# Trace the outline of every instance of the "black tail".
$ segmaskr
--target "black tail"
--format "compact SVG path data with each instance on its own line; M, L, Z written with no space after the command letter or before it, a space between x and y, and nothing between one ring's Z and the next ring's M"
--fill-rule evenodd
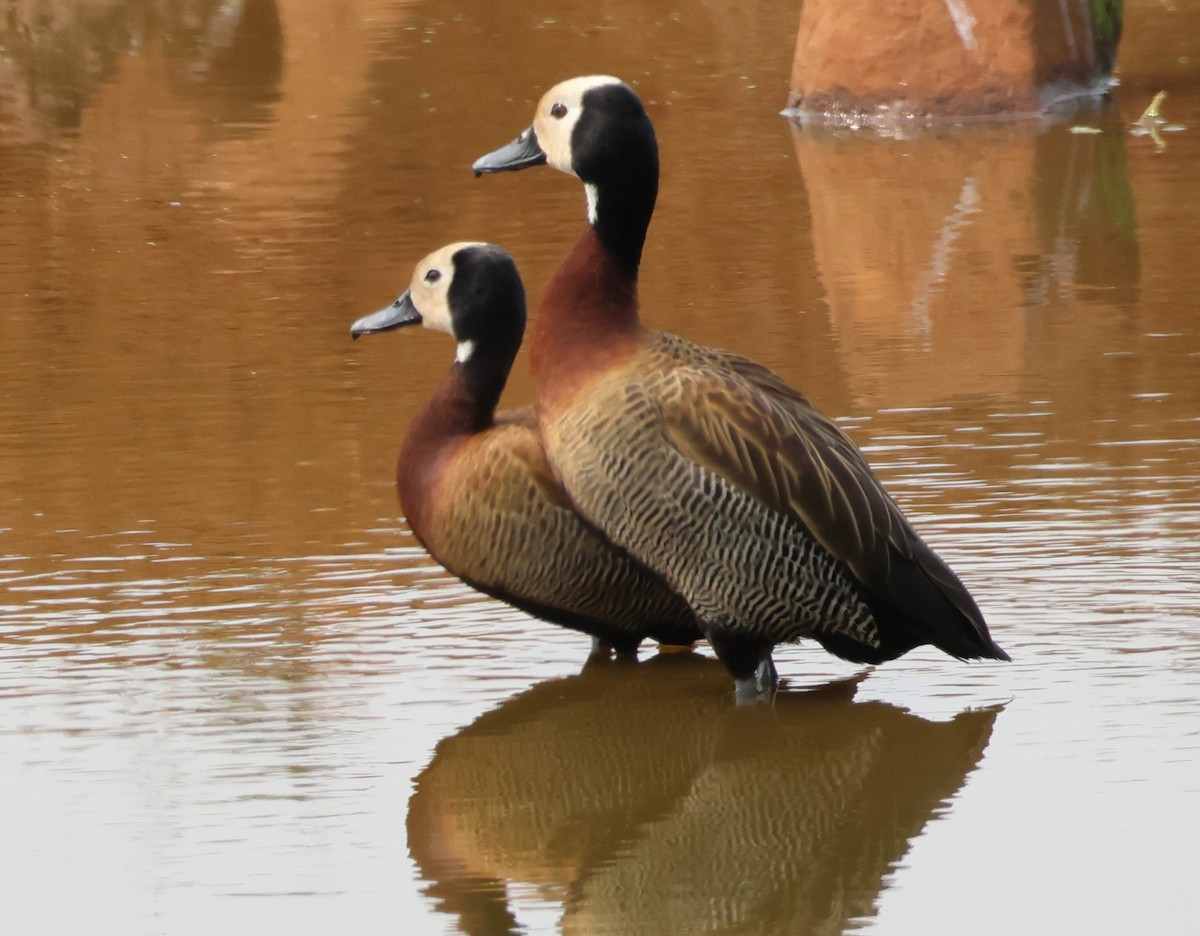
M879 647L864 644L842 635L814 635L826 650L852 662L875 664L894 659L918 646L930 644L961 660L983 659L1010 660L1009 655L992 639L982 613L966 588L951 569L919 538L913 537L911 559L893 553L891 569L886 581L873 588L863 587L862 595L876 620L880 641Z

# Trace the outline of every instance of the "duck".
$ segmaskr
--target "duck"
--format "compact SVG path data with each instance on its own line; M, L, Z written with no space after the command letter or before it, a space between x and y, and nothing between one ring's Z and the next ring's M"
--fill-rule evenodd
M702 637L690 606L657 575L612 546L574 511L552 471L540 441L531 407L495 412L525 331L525 289L512 256L496 244L457 241L432 252L416 265L409 287L390 305L352 323L352 338L417 325L452 336L457 352L447 375L412 419L397 459L396 486L402 511L415 537L439 564L474 589L547 621L592 636L590 660L633 655L646 636L670 647L687 647Z
M549 461L575 509L615 545L658 573L690 604L712 649L734 680L736 699L753 702L772 695L779 680L772 653L777 645L810 638L838 657L863 665L887 662L929 644L960 660L1010 659L992 638L982 612L958 576L921 538L850 438L804 396L767 368L736 353L704 347L641 323L637 282L643 247L657 197L659 168L655 129L636 91L615 76L597 75L568 79L547 90L536 107L533 123L511 142L475 160L475 176L547 165L583 182L588 223L545 287L529 341L535 417Z

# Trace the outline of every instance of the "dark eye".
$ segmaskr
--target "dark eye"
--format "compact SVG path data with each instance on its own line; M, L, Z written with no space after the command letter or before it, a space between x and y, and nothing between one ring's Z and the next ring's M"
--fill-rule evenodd
M424 277L424 282L431 284L435 283L441 278L441 274L439 270L435 268L428 270Z
M550 112L551 116L557 119L565 117L568 111L566 105L560 102L557 102L552 105Z

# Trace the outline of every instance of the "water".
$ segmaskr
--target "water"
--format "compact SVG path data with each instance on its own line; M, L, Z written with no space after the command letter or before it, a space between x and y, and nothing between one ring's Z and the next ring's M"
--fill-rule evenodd
M375 932L402 927L418 933L983 932L1187 931L1200 922L1190 882L1200 857L1200 638L1196 637L1200 523L1200 328L1196 323L1200 18L1147 0L1130 3L1115 102L1066 126L955 128L909 140L791 129L781 117L795 21L792 5L657 7L634 3L440 7L378 0L160 4L21 4L5 26L0 70L0 888L11 933ZM643 301L648 321L766 362L843 422L925 535L967 580L1014 664L964 666L928 651L864 673L804 646L776 654L788 689L773 709L739 712L708 654L579 674L587 642L473 595L431 565L399 519L389 476L404 426L453 355L442 335L408 333L351 344L349 322L395 297L419 256L452 239L493 239L511 248L535 297L583 221L578 185L549 171L473 180L469 162L525 127L539 92L558 78L596 70L637 81L661 136L664 182L644 264ZM1162 88L1171 130L1156 140L1124 131ZM529 399L523 355L506 399Z

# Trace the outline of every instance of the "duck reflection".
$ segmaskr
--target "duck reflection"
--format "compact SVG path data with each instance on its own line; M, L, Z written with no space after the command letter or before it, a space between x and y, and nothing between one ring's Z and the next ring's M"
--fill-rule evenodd
M662 654L640 665L591 667L578 676L543 683L504 704L438 745L432 761L418 779L407 817L410 848L433 897L470 935L520 932L510 895L523 886L561 908L563 933L665 934L732 931L762 933L840 932L855 917L870 914L886 874L942 803L959 789L984 752L999 708L965 712L948 722L932 723L880 702L854 703L858 679L837 682L809 692L780 692L773 707L736 707L728 697L727 679L719 663L693 654Z

